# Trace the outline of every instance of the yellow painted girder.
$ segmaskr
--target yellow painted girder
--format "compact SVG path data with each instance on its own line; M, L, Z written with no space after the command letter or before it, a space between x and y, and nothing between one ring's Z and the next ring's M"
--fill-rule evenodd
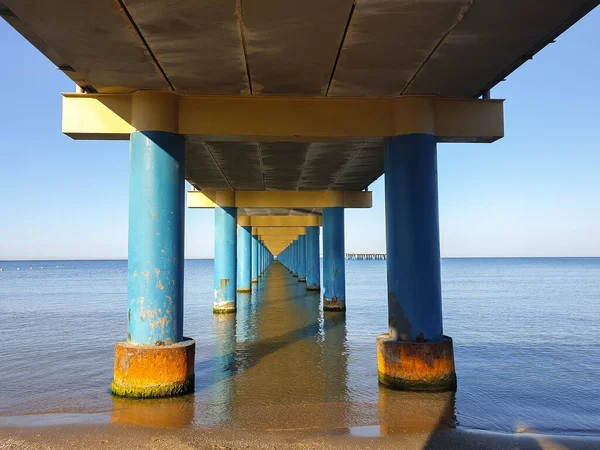
M291 236L287 239L266 239L261 241L266 245L281 244L285 244L286 246L293 242L298 237L293 237Z
M305 227L252 227L252 235L271 236L305 235Z
M372 194L368 191L226 191L204 190L202 191L188 191L187 204L189 208L211 208L217 205L224 207L255 208L314 208L333 207L356 208L372 208Z
M446 99L426 96L403 96L395 98L285 97L233 96L203 96L154 91L140 91L130 94L91 94L63 93L63 108L62 129L65 134L75 139L105 140L110 139L128 139L131 132L138 130L168 131L185 135L194 135L208 141L301 141L305 142L362 140L416 133L425 133L437 136L439 142L492 142L504 136L503 100Z
M295 227L318 226L322 226L322 216L242 216L238 215L238 223L239 225L257 227ZM248 219L250 224L246 225L246 224Z

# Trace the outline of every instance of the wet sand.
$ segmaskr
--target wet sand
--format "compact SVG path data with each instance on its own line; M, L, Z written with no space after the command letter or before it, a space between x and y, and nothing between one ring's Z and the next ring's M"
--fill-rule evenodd
M87 425L32 428L0 428L0 449L41 449L146 449L151 450L174 449L238 449L253 448L262 449L350 449L354 448L387 449L395 448L410 449L539 449L543 450L590 449L600 448L600 440L592 437L549 436L530 434L504 434L455 429L440 430L432 433L425 432L405 433L401 430L387 431L378 426L364 427L364 436L352 436L351 432L360 434L361 430L337 429L312 431L308 430L277 430L262 432L234 429L164 429L134 426L107 425Z

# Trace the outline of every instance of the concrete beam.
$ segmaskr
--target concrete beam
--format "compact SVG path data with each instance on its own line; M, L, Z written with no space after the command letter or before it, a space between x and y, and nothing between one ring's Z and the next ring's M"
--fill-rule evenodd
M436 135L438 142L492 142L504 136L503 100L450 99L424 96L404 96L395 98L275 97L231 96L198 96L152 91L140 91L130 94L91 94L63 93L63 133L75 139L101 140L112 139L127 139L134 130L157 130L197 136L207 141L295 141L306 142L364 140L418 133Z
M238 215L238 225L257 227L295 227L318 226L322 226L322 216L242 216ZM248 225L246 225L246 219L250 220Z
M355 208L372 208L372 193L368 191L223 191L205 190L203 191L188 191L187 204L189 208L213 208L217 205L222 207L253 208L317 208L332 207Z
M262 236L264 237L269 236L285 236L294 235L296 236L305 234L305 227L252 227L252 234Z

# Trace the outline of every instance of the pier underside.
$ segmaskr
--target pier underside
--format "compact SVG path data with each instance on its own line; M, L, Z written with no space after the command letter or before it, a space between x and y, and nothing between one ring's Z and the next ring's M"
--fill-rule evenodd
M92 91L107 93L147 90L173 90L184 93L266 96L279 95L346 97L396 97L402 95L434 95L442 97L473 98L494 86L594 7L599 1L577 0L545 2L515 0L381 1L359 0L311 0L300 2L225 0L217 2L147 0L62 0L50 2L31 0L1 0L0 14L76 83Z
M371 208L372 198L368 186L385 172L388 332L378 336L379 382L396 388L433 391L456 389L453 341L443 334L437 172L437 143L492 143L504 136L504 101L489 98L491 89L592 9L600 0L459 0L431 1L366 0L224 0L220 1L112 0L0 0L0 15L77 84L77 93L63 93L62 133L76 140L130 140L128 325L125 345L117 344L113 392L120 395L155 396L177 395L190 391L195 370L193 340L183 337L184 207L215 209L214 313L233 317L251 289L273 271L305 293L323 291L322 310L342 314L347 309L345 270L345 208ZM154 357L174 363L155 364L136 350L145 345ZM323 226L323 275L320 271L319 226ZM255 391L273 388L266 380ZM185 179L193 186L186 199ZM305 354L320 353L316 346Z

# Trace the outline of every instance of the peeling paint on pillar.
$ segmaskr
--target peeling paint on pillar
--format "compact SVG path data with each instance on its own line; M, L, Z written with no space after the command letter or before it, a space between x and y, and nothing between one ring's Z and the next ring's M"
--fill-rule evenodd
M173 344L181 341L183 336L184 215L185 211L185 146L183 136L166 132L147 131L133 133L131 137L130 166L128 269L128 316L127 341L137 344L156 345Z
M214 211L215 217L215 238L214 261L214 304L213 311L216 313L224 313L235 312L236 308L236 294L237 260L236 256L237 246L237 237L236 233L237 221L237 208L233 207L222 207L216 206Z
M344 209L340 207L323 208L323 280L324 292L323 297L325 310L345 310L345 261L344 238Z

